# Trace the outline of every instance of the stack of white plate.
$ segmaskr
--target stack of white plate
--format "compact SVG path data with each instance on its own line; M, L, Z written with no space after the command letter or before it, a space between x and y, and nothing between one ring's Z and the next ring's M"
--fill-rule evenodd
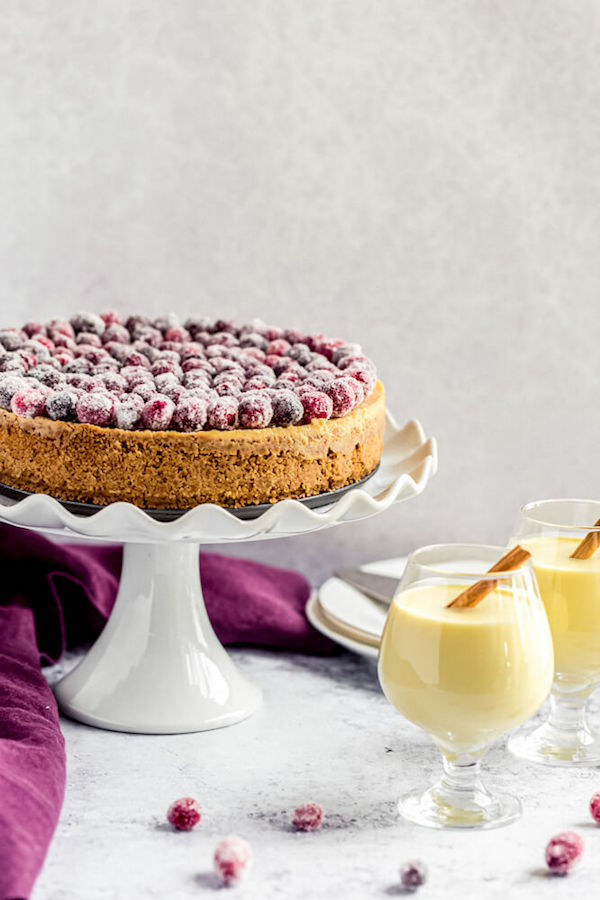
M388 607L385 603L369 598L363 593L336 577L331 577L317 590L313 593L307 604L306 611L309 621L320 632L347 649L368 657L377 658L379 645ZM375 562L361 567L363 571L400 578L405 568L406 558L402 557Z

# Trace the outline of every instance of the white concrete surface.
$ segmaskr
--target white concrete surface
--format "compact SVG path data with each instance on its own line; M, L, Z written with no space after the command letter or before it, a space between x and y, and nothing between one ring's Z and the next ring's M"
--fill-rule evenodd
M250 720L225 730L183 736L163 737L117 734L63 721L68 753L68 787L60 824L32 900L142 900L148 898L186 900L210 894L219 887L211 871L212 852L219 839L231 833L245 837L253 846L254 868L246 882L234 890L244 900L358 900L399 895L397 869L405 859L420 858L430 867L429 883L418 895L425 900L530 900L597 896L600 889L600 829L592 823L587 808L590 795L600 789L600 773L596 770L569 771L537 767L514 759L500 746L489 754L485 768L490 785L517 793L524 802L524 818L507 828L481 833L442 833L410 825L396 818L395 801L404 790L432 780L440 765L436 750L423 733L396 714L379 692L373 663L352 655L323 659L246 650L234 652L238 664L265 692L265 708ZM564 829L577 829L587 844L579 872L565 880L546 876L542 856L548 837ZM204 809L203 821L193 833L174 833L164 819L169 802L182 795L195 795ZM307 799L321 802L327 816L321 832L296 834L289 825L290 810Z

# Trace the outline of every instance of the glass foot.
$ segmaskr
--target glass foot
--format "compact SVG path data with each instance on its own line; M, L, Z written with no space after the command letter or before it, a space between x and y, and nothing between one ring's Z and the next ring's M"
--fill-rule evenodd
M454 790L451 794L439 784L423 792L415 791L402 796L398 804L398 809L401 815L408 820L420 825L432 828L469 829L491 829L510 824L521 816L521 802L515 797L508 794L490 794L483 786L462 796Z
M518 732L509 739L508 748L514 755L527 760L542 764L554 766L586 766L591 767L600 765L600 737L592 732L585 726L573 731L569 730L560 730L548 722L528 732Z

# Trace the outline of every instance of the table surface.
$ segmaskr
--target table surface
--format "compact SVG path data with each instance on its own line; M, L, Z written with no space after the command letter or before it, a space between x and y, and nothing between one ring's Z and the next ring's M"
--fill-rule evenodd
M251 842L254 868L237 893L246 900L317 900L339 896L347 900L401 895L397 871L404 860L419 858L429 867L429 881L418 895L429 900L477 898L524 898L592 896L600 889L600 831L588 816L588 800L600 787L599 771L540 767L516 760L500 744L487 755L485 767L488 784L517 793L523 799L524 815L517 824L487 832L441 832L418 827L398 819L395 800L406 789L433 781L440 769L439 756L426 736L391 709L379 691L374 663L350 654L328 659L239 649L233 653L240 667L264 690L263 710L245 722L219 731L173 736L139 736L98 730L66 720L62 723L67 744L68 782L60 823L32 900L134 900L141 898L184 900L219 889L211 867L213 848L222 837L236 833ZM553 833L576 828L586 840L586 851L578 872L566 880L547 877L543 862L544 846ZM172 799L187 795L196 796L203 809L202 823L191 833L177 833L166 823L165 812ZM315 833L295 833L290 824L290 810L309 799L321 803L326 814L323 828ZM73 663L72 658L49 672L51 681Z

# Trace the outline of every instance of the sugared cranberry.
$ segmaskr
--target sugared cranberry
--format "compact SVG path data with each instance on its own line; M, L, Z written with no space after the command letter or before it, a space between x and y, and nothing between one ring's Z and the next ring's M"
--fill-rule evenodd
M153 326L164 334L171 328L178 328L180 325L179 317L174 313L169 313L154 319Z
M266 353L268 346L268 342L263 336L255 332L245 333L240 340L240 346L244 348L257 348Z
M94 391L83 394L79 398L76 405L77 420L82 423L104 427L110 424L113 416L114 406L114 398L104 391Z
M273 414L273 408L270 398L262 391L260 392L243 394L239 402L238 416L241 427L246 428L264 428L268 426L271 421Z
M173 425L179 430L185 432L193 432L201 430L206 422L207 418L208 404L204 398L188 395L180 398L176 405L175 412L173 418Z
M28 373L29 377L33 377L42 383L53 388L57 386L60 382L64 382L64 377L61 372L51 365L45 364L38 364L30 369Z
M409 892L414 892L420 887L426 883L427 877L427 868L422 862L415 860L404 862L400 868L399 872L401 885L403 889Z
M54 420L73 421L77 418L76 407L78 397L78 393L74 390L65 389L52 393L46 400L46 408L49 416Z
M545 855L546 862L552 874L559 875L564 875L568 874L581 857L584 847L584 842L580 835L572 831L565 831L553 837L546 846Z
M32 338L30 339L43 346L51 353L55 348L55 343L48 337L41 333L37 333L32 336Z
M182 344L191 340L191 336L187 329L180 327L172 327L167 330L164 336L166 341L175 342Z
M129 388L133 388L137 383L145 382L154 383L153 378L149 370L136 366L124 366L120 371L120 375L125 379Z
M203 386L205 387L210 385L210 376L206 371L195 369L184 373L182 381L184 386L189 389L195 389Z
M332 401L332 417L336 418L347 415L355 406L357 402L357 395L356 390L353 385L353 379L343 377L334 380L323 386L322 391L328 395Z
M164 393L166 388L175 386L181 384L175 373L167 372L157 375L154 380L158 393Z
M244 349L244 353L246 357L263 364L266 357L266 353L257 347L249 347Z
M15 329L4 329L0 331L0 343L7 351L14 351L20 348L27 338L27 335L22 331Z
M595 793L592 797L590 801L590 812L592 817L596 823L600 824L600 793Z
M30 366L14 352L8 352L0 355L0 373L7 373L12 372L17 374L20 373L24 375L26 371Z
M286 329L283 333L283 337L291 344L302 343L306 343L306 335L297 329Z
M141 414L141 421L144 426L152 430L164 430L169 428L175 409L175 405L171 399L165 395L157 394L145 404Z
M144 404L143 398L136 393L122 396L115 404L114 411L114 417L117 427L124 430L131 430L138 424Z
M102 347L102 341L100 337L96 333L82 331L77 334L76 341L77 345L83 345L81 344L97 347Z
M64 373L82 373L89 374L92 368L92 363L85 356L80 356L67 363L63 368Z
M146 403L155 397L157 393L156 385L151 381L140 381L131 388L131 393L140 397Z
M24 325L22 329L29 338L36 334L45 334L46 330L44 325L36 322L29 322Z
M332 413L333 405L331 398L321 391L307 387L301 394L300 399L304 409L304 421L308 423L316 419L329 419Z
M300 423L304 415L304 408L300 399L290 390L274 390L271 396L271 400L273 411L273 417L272 424L281 427L286 427Z
M234 397L224 396L216 399L209 403L207 414L207 424L208 428L222 430L231 430L236 428L238 424L238 402Z
M61 334L69 338L74 339L75 333L73 328L70 323L63 319L56 318L50 321L47 327L48 335L56 342L55 336L54 338L51 332L56 332L57 334Z
M42 360L29 350L21 348L19 350L15 351L14 356L23 363L26 369L29 370L39 364L44 364ZM48 361L51 361L51 356Z
M62 367L64 366L74 358L72 352L66 349L57 349L53 354L53 359Z
M167 818L170 824L179 831L191 831L201 820L201 809L197 801L189 796L175 801L170 806L167 812Z
M136 366L150 370L150 363L147 357L143 354L136 350L132 350L125 356L125 364L127 367Z
M114 310L110 310L99 314L107 327L114 325L119 325L120 327L123 323L120 313Z
M342 357L337 364L338 368L342 371L356 364L360 364L362 366L367 366L374 369L374 366L370 358L361 353L353 354Z
M70 324L75 332L90 332L101 336L105 330L105 323L100 315L92 312L84 311L80 311L73 316L70 320Z
M130 341L130 335L127 329L122 324L115 322L107 323L107 327L102 337L103 342L106 344L113 342L124 344L128 344Z
M335 349L332 355L332 362L337 365L340 360L346 356L362 355L362 349L360 345L355 343L343 343Z
M323 820L323 809L318 803L312 802L308 802L296 808L293 813L292 818L292 824L297 830L304 831L313 831L317 830L321 827Z
M152 375L156 376L167 373L176 374L178 378L182 378L183 372L178 363L168 358L160 358L153 362L150 369Z
M217 319L211 329L213 333L228 332L235 335L236 329L233 320Z
M375 386L377 378L374 368L356 363L344 369L344 374L356 380L363 385L365 396L368 396L373 390Z
M282 338L271 341L268 345L266 353L270 355L283 356L290 350L291 346L289 342Z
M11 410L11 400L14 394L23 389L27 389L27 382L25 378L15 374L8 373L0 375L0 407L6 410Z
M17 415L25 417L33 417L43 415L45 411L46 401L46 396L40 389L27 387L19 390L12 395L11 402L11 411Z
M215 871L225 885L230 885L239 881L250 869L252 858L251 848L247 842L238 836L229 836L221 841L215 849L213 862Z

